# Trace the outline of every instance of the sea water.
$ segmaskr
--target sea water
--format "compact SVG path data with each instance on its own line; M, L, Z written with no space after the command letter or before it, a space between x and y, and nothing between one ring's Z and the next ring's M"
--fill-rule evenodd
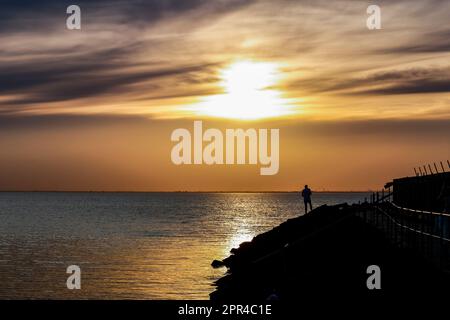
M224 269L213 269L210 265L213 259L224 259L232 248L262 232L267 231L286 220L304 214L303 203L299 195L294 193L0 193L0 298L75 299L207 299L214 288L211 284L225 273ZM313 205L361 202L368 195L361 193L315 193L313 197ZM66 270L69 265L78 265L81 270L81 290L68 290L66 286L67 275Z

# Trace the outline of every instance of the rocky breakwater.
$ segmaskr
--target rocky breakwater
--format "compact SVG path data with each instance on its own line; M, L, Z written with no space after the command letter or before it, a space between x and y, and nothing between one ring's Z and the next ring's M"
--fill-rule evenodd
M225 267L229 270L225 276L214 283L216 290L209 295L212 301L296 300L301 297L336 297L370 295L384 293L417 293L421 294L430 290L450 288L448 278L413 252L400 248L389 242L382 232L365 222L357 214L366 208L369 204L353 205L342 204L334 206L322 206L305 215L287 221L267 232L257 236L250 242L246 242L231 251L231 255L222 261L218 260L213 261L212 266L216 268ZM370 290L367 285L368 266L377 265L381 271L381 290Z

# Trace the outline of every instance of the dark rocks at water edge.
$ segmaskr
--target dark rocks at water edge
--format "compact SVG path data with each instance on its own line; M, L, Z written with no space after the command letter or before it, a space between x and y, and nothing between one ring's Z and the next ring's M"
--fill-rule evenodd
M303 216L288 220L272 230L257 236L250 242L242 243L240 247L231 251L231 255L222 261L214 260L213 267L228 267L228 273L214 283L217 290L210 294L211 300L218 301L243 300L293 300L306 296L330 297L359 296L389 293L396 294L425 294L432 291L450 289L450 278L410 250L399 248L388 241L381 231L363 221L357 214L367 204L350 206L346 204L334 206L322 206ZM381 291L368 289L367 284L368 275L367 268L372 265L378 265L381 270Z

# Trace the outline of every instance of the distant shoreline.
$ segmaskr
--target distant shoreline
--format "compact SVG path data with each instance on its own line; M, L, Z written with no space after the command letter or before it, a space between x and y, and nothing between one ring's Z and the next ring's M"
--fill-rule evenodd
M179 193L184 194L231 194L235 193L240 194L271 194L294 193L298 193L301 191L74 191L64 190L60 191L48 190L7 190L5 191L0 191L0 193L123 193L130 193L137 194L152 193L156 194L169 193L175 194ZM330 193L367 193L374 192L374 190L358 191L312 191L315 193L321 194Z

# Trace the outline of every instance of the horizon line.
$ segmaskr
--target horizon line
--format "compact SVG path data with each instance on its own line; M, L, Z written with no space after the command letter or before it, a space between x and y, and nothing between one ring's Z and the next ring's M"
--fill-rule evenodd
M297 193L301 192L300 190L282 191L272 191L268 190L264 191L232 191L234 190L228 191L163 191L165 190L157 191L102 191L94 190L96 191L78 190L0 190L0 193ZM312 190L316 193L368 193L376 191L374 190L347 190L343 191L329 190L320 190L316 191Z

